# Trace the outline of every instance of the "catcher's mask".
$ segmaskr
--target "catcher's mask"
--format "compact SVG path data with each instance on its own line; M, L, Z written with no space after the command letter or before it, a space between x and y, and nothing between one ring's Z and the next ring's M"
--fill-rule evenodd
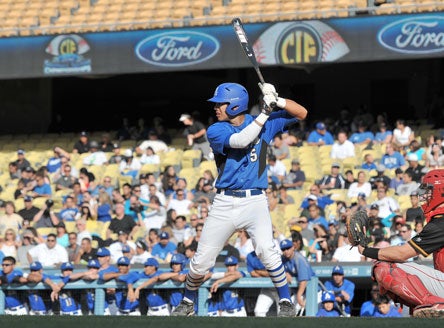
M444 169L437 169L435 170L430 170L427 174L423 176L421 185L419 187L418 191L419 201L427 221L428 223L432 217L438 214L444 214L444 207L440 206L444 204Z

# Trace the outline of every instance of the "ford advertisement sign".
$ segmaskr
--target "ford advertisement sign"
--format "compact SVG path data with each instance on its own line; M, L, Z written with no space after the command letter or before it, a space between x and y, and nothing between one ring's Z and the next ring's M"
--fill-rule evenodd
M187 31L174 31L155 35L145 39L138 43L135 50L137 57L144 62L157 66L179 67L193 65L203 62L211 58L218 52L220 45L218 41L213 37L207 34L203 33Z
M378 42L384 47L400 53L411 54L426 54L431 53L444 52L444 18L439 16L422 16L418 17L414 17L394 22L382 28L378 34Z

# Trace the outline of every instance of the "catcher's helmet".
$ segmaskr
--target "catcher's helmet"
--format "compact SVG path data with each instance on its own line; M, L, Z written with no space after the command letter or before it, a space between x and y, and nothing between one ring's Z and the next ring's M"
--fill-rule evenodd
M226 113L230 116L235 116L240 114L248 110L248 106L249 98L247 90L241 85L236 83L223 83L218 86L215 90L213 98L208 99L208 101L216 103L229 103L226 109Z
M177 253L173 255L170 262L170 266L171 268L173 264L179 264L181 265L181 269L182 271L184 267L186 262L186 258L183 254L179 253Z
M421 185L420 186L418 192L422 209L427 220L427 222L434 216L438 214L444 214L444 207L438 207L444 203L444 169L437 169L430 171L423 176Z

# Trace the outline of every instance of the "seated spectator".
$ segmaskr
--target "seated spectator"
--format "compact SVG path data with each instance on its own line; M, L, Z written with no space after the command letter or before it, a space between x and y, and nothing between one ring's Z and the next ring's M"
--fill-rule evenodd
M343 189L349 189L352 184L357 182L357 179L355 179L354 175L352 170L349 169L345 171L344 175L345 183L345 188Z
M293 197L287 193L287 188L283 186L280 186L278 190L279 191L278 198L279 199L278 203L281 204L294 204L295 202Z
M141 156L148 147L151 147L154 151L157 154L161 152L167 152L169 148L167 144L163 141L159 139L157 134L154 130L150 130L148 134L148 140L143 141L136 147L135 151L137 155Z
M423 222L424 220L424 214L420 205L419 204L419 195L417 190L411 192L410 196L411 206L406 210L405 217L407 223L411 224L415 222Z
M385 166L385 168L390 169L403 168L406 164L405 160L402 154L398 151L398 147L394 144L387 144L386 147L386 152L382 157L380 163L381 164Z
M353 143L349 140L347 139L348 137L346 132L344 131L340 131L337 135L337 140L333 145L331 150L330 157L333 159L338 159L342 160L342 159L351 157L355 157L355 147Z
M377 185L380 183L385 184L383 185L389 186L391 181L391 179L386 175L384 173L386 169L386 168L384 165L380 164L377 167L377 175L370 177L369 181L372 187L372 190L377 189Z
M147 147L145 151L142 156L141 155L140 161L142 165L147 164L160 164L160 157L154 151L152 147Z
M426 159L425 163L427 164L425 166L431 169L436 169L440 167L444 166L444 153L443 155L442 147L437 143L433 143L431 147L431 150L429 151L425 154Z
M399 204L396 199L392 197L387 195L387 190L388 190L387 186L381 186L377 188L377 199L374 203L379 206L379 211L378 216L382 219L382 223L387 227L391 226L391 221L394 216L400 213L400 208Z
M365 122L361 121L358 124L358 130L350 136L349 140L354 144L357 145L369 145L373 142L374 138L374 136L372 132L367 129L367 125Z
M29 250L27 254L29 264L30 263L36 261L41 262L44 267L53 267L61 264L68 261L68 254L66 249L62 245L57 244L56 237L55 233L51 233L47 235L46 242L37 245Z
M284 142L283 138L282 133L277 133L274 137L271 149L271 153L275 156L277 160L282 160L290 157L289 149L288 145Z
M361 167L361 168L369 171L375 169L376 171L377 166L374 160L374 158L372 154L368 153L364 155L364 159L362 164Z
M426 149L422 147L421 146L418 140L415 139L410 142L408 150L406 154L406 158L407 157L411 154L416 154L418 158L418 160L425 160L426 158Z
M378 132L376 132L375 136L374 143L379 144L386 144L386 145L391 143L393 138L393 133L392 131L388 129L386 122L380 122L378 126Z
M327 132L326 125L322 122L318 122L315 127L316 127L308 136L307 140L307 144L310 145L315 145L319 146L326 145L333 145L334 141L334 139L332 135L328 130Z
M306 180L305 174L303 170L301 170L300 164L299 160L295 159L293 159L291 163L291 168L287 174L286 174L282 183L283 186L290 190L299 190L303 188L303 185Z
M419 186L418 182L413 181L412 177L412 173L408 171L407 171L403 173L402 185L401 183L396 189L396 194L400 196L405 195L411 195L411 193L417 190Z
M108 161L106 154L99 148L99 144L97 141L93 140L94 141L90 141L89 150L90 154L84 157L83 160L83 164L87 166L92 165L103 165L107 163Z
M331 166L331 173L327 175L324 175L321 180L319 185L322 190L339 189L345 189L345 181L344 177L340 173L340 164L338 163L333 163Z
M309 190L310 194L306 197L303 200L300 207L303 209L308 208L308 207L313 201L322 209L323 209L328 205L333 204L334 202L330 197L332 196L323 194L319 185L317 184L313 184L310 188Z
M171 259L171 258L176 251L177 247L176 244L170 241L170 237L168 233L163 231L160 235L160 239L158 243L153 246L151 252L152 256L156 258L161 263L169 263Z
M358 177L357 182L352 183L349 188L346 196L350 198L357 197L359 193L364 193L367 198L371 195L372 188L371 190L371 185L366 179L366 174L363 170L358 172Z
M267 175L272 178L273 182L277 185L279 186L283 181L285 177L286 173L286 168L282 161L278 160L275 155L269 155L268 158Z
M399 147L402 151L406 151L409 147L410 143L415 137L414 133L410 127L406 125L405 121L402 119L397 119L395 125L396 126L393 132L393 143Z
M328 231L328 223L324 216L321 216L319 207L317 205L313 204L308 207L308 223L309 227L313 227L313 231L316 224L317 225L323 225L324 229Z
M139 170L141 169L142 165L140 161L137 157L134 157L133 152L131 149L126 149L124 153L124 155L119 165L119 169L121 174L125 176L131 176L134 182L136 180L139 174Z
M45 176L42 174L36 174L36 179L35 177L36 184L30 193L28 194L35 198L40 197L50 198L52 195L52 189L49 183L45 181Z
M423 175L427 172L427 168L425 168L425 166L420 164L418 158L416 154L411 154L407 156L408 166L405 171L406 174L406 172L410 172L412 176L412 180L416 182L421 183L421 179Z
M403 178L404 172L401 168L397 168L395 171L395 176L391 179L389 184L389 188L394 190L396 191L399 186L403 184Z

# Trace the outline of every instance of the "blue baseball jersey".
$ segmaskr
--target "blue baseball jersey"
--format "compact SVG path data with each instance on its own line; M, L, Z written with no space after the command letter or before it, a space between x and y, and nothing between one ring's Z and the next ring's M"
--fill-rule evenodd
M374 316L372 317L385 317L383 318L390 317L401 317L403 316L399 313L398 309L393 306L391 306L389 312L387 314L383 314L377 310L376 309Z
M125 287L125 289L117 289L115 293L116 303L117 307L122 310L127 310L131 311L137 309L139 306L139 302L137 299L133 302L130 302L127 297L128 293L128 291ZM130 273L120 276L117 280L117 281L121 281L126 283L128 284L132 284L138 280L139 278L139 273L137 272L128 272Z
M326 131L325 134L322 134L317 131L318 130L313 130L309 135L307 139L307 142L310 143L317 143L321 141L324 141L325 145L333 145L334 141L334 137L333 136L330 132Z
M158 307L167 304L167 301L160 295L159 295L155 289L151 289L147 294L146 297L146 301L148 306L151 307ZM140 272L139 275L139 279L144 279L148 280L149 279L157 276L161 274L161 272L157 271L156 272L150 275L145 274L145 272Z
M14 290L5 290L5 308L10 308L19 306L24 304L20 298L19 299L18 291ZM2 271L0 271L0 278L2 282L2 283L11 284L15 282L18 282L18 279L23 276L23 272L20 270L14 269L13 271L8 274L5 274L2 269Z
M74 311L81 310L80 299L80 293L79 291L71 290L62 290L59 294L59 298L60 310L63 312L70 312ZM63 276L61 273L57 278L62 280L64 284L67 284L70 280L70 276Z
M283 264L286 272L290 273L291 276L296 277L297 281L307 281L314 277L315 275L314 271L305 257L297 251L295 251L294 255L291 259L285 258L287 257L282 257Z
M255 117L246 113L244 122L239 126L234 126L225 121L217 122L211 125L207 131L207 136L214 154L218 173L218 177L215 184L216 188L221 189L231 189L235 190L250 189L266 189L268 185L266 155L267 157L267 148L276 133L284 131L285 127L291 123L297 122L297 119L291 116L285 111L272 112L259 134L256 142L251 144L246 148L239 149L231 148L229 144L229 140L232 134L238 133L254 121Z
M350 298L348 301L344 301L343 305L345 305L344 310L347 314L351 314L351 309L350 305L353 300L354 296L355 284L349 280L345 279L344 280L342 286L337 286L332 282L334 281L329 280L325 282L325 288L330 291L334 292L336 297L342 290L343 290L349 294ZM337 305L341 306L341 303Z
M30 290L28 296L28 300L29 308L34 311L48 311L51 307L52 303L49 299L48 295L49 295L50 291L46 290ZM42 279L41 281L43 282L48 278L52 279L55 278L44 273L42 275ZM58 277L54 277L57 278L58 280Z
M98 275L99 273L99 280L102 280L103 283L103 278L106 273L117 273L119 272L118 268L112 265L111 264L108 268L104 269L100 269ZM115 298L113 294L106 293L105 300L105 307L111 303Z
M370 300L365 302L361 305L360 315L361 317L365 317L374 316L377 310L377 309L374 303Z
M349 139L352 143L359 143L363 142L368 139L373 140L374 140L374 135L373 133L369 131L364 131L366 132L357 132L352 134Z
M322 308L320 309L319 309L316 315L316 317L339 317L340 315L340 314L337 310L333 308L331 311L327 311L326 309Z
M232 289L228 288L230 289L223 289L221 303L221 309L224 310L234 310L239 309L245 306L244 300L239 296L239 291L236 289ZM242 278L246 276L245 272L240 271L242 275Z
M247 271L250 273L255 270L266 270L265 266L262 263L255 252L254 250L247 255L246 259Z

